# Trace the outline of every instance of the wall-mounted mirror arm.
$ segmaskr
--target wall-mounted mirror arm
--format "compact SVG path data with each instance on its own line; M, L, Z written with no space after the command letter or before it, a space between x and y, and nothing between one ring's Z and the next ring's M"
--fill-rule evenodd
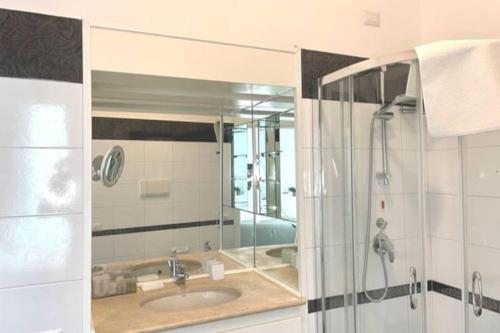
M125 156L123 148L120 146L116 145L107 152L105 156L99 155L94 158L92 162L92 180L97 182L102 180L104 186L109 187L115 185L118 181L123 171L125 160Z

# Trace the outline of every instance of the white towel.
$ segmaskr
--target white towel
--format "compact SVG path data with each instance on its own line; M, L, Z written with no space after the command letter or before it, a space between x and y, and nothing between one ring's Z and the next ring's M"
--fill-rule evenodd
M416 50L419 61L423 95L429 134L433 137L441 137L458 136L493 130L500 128L500 40L457 40L455 41L443 41L417 47Z

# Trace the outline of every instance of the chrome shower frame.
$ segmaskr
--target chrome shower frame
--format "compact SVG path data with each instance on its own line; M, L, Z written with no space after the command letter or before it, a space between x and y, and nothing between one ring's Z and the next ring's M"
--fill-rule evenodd
M382 105L380 109L373 114L373 121L381 121L380 128L381 149L383 156L381 163L381 174L388 176L381 179L381 183L390 183L390 169L388 153L390 147L388 147L387 122L392 118L393 114L390 109L398 105L400 114L417 112L418 139L419 161L418 166L419 170L418 177L419 189L418 198L419 214L418 218L421 224L420 228L422 235L425 235L425 203L423 202L424 176L423 161L425 157L423 154L425 142L423 135L425 131L424 127L423 108L420 86L417 84L417 99L413 98L412 103L408 104L409 100L406 96L397 96L391 103L386 104L384 98L381 99ZM322 77L318 81L318 89L320 109L321 109L321 99L323 88L331 83L338 82L342 88L343 83L349 82L349 86L348 91L352 91L352 79L355 75L365 71L378 70L384 73L384 68L390 64L415 62L418 73L418 64L416 54L414 50L409 50L385 57L370 59L347 67ZM421 318L423 327L427 327L425 290L422 290ZM426 283L427 279L423 260L425 254L422 252L422 263L423 264L418 275L418 283ZM357 324L357 297L353 297L351 305L355 314L354 333L358 333ZM352 284L354 289L346 291L348 294L352 292L357 293L359 292L356 281L356 274L354 274L354 281L346 282L348 284ZM321 251L322 271L326 268L322 265L326 265L322 247ZM422 251L424 250L426 241L425 237L421 238ZM325 275L322 278L322 290L325 290ZM354 256L352 259L356 258L357 246L352 249ZM326 327L332 324L325 325L323 321L323 332L328 332ZM352 191L346 194L352 199L355 195ZM324 295L322 293L322 307L326 306L325 305ZM354 99L350 95L350 100L347 105L352 103ZM324 307L322 318L325 318ZM413 280L417 281L416 273ZM356 227L354 223L353 228L354 233ZM322 178L324 178L323 172L321 170Z

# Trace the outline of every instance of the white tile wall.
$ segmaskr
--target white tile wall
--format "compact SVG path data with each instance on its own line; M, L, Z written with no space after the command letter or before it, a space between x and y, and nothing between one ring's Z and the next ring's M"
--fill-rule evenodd
M3 126L0 136L0 146L7 147L76 147L81 148L83 135L82 122L82 85L62 82L43 80L31 80L0 77L0 101L0 122L9 126Z
M83 302L82 281L70 281L62 283L47 284L17 288L0 289L0 326L3 332L37 332L56 331L78 333L83 332L82 306Z
M0 160L4 161L0 167L0 195L2 199L0 203L0 216L39 215L61 213L81 213L83 208L82 165L82 149L48 149L26 148L0 148Z
M463 148L458 147L457 138L428 140L429 158L429 216L432 241L431 240L432 279L462 288L466 282L470 291L471 285L470 275L477 269L482 274L484 294L489 297L500 299L500 270L496 264L500 258L500 243L497 236L500 230L497 221L500 192L498 188L500 181L500 161L498 157L500 141L500 131L496 131L463 137ZM441 295L433 295L434 309L433 332L452 332L463 331L464 320L463 313L463 303ZM470 332L486 332L500 328L499 315L485 310L482 317L476 318L470 311L469 316ZM458 149L462 149L464 167L463 172L464 184L465 216L462 217L459 202L460 177L459 172L460 163ZM468 242L465 246L467 253L467 266L464 266L463 250L464 246L463 224L465 222ZM456 325L443 324L443 318L448 318ZM469 276L464 283L464 273Z
M450 297L437 293L429 293L429 297L431 298L433 306L433 319L430 325L431 333L448 333L465 332L464 313L464 308L462 302Z
M348 115L341 115L338 102L324 102L322 117L322 164L323 175L319 173L320 166L317 104L310 100L302 100L303 111L297 115L299 126L297 141L303 157L299 162L304 186L300 220L306 223L305 234L307 271L306 275L308 299L321 296L321 267L319 246L321 215L323 215L324 249L326 292L327 296L343 294L351 277L346 278L346 273L352 271L352 267L346 267L352 260L353 253L345 253L345 228L346 218L345 180L349 175L344 171L349 157L342 140L343 135L349 135L341 128L348 120ZM418 177L416 119L410 115L402 116L396 111L395 116L388 124L389 158L392 179L389 186L378 185L374 176L374 192L372 204L372 227L370 239L375 235L376 229L374 223L377 217L383 217L390 222L386 232L394 243L396 262L387 264L390 285L405 284L408 280L408 264L416 266L422 275L422 256L418 210ZM367 172L369 129L372 114L380 106L356 103L353 114L354 160L354 182L356 191L354 219L357 232L357 256L356 261L357 289L361 291L361 279L364 251L367 191ZM399 298L374 305L364 305L360 307L359 324L362 332L407 332L416 322L415 317L410 323L407 298ZM368 288L378 288L383 286L383 277L379 258L370 251L368 274ZM342 332L345 315L344 308L332 311L328 321L332 326L332 331ZM380 136L375 136L374 174L379 171L381 162ZM309 317L310 327L316 327L317 316ZM319 187L323 179L325 185L321 204ZM385 203L385 209L380 208L382 199ZM352 286L346 288L352 290Z
M116 186L107 188L98 183L93 183L93 222L94 230L101 230L211 220L219 219L219 159L217 143L137 141L117 140L93 140L93 156L104 153L114 145L119 144L124 148L126 161L123 174ZM211 241L213 249L218 247L218 227L214 225L200 228L205 231L201 233L198 227L122 235L93 237L93 262L102 262L135 258L154 255L168 255L173 247L189 246L192 252L202 249L205 241ZM139 180L156 178L168 178L171 182L171 191L170 196L146 198L141 198L139 194Z
M370 303L360 306L360 310L359 319L361 332L378 333L384 333L391 332L404 333L409 331L409 320L407 299L404 297L392 298L394 299L385 300L382 304L378 303Z
M429 264L428 278L460 288L464 288L464 269L482 271L485 287L485 295L500 298L500 266L493 263L500 261L500 229L498 221L500 202L500 131L467 136L463 140L463 147L466 203L465 208L469 243L468 248L469 266L464 268L462 208L460 204L461 177L458 138L434 139L427 137L427 189ZM325 240L329 250L324 254L336 269L326 272L328 292L337 292L336 286L343 286L343 267L345 260L336 261L336 254L343 259L342 246L335 250L335 244L341 245L344 235L341 223L336 223L344 214L342 176L344 166L337 165L342 161L341 128L342 120L338 103L325 102L323 120L329 119L323 123L323 166L328 198L323 202L324 208L322 213L319 203L318 181L321 177L318 172L318 143L317 104L311 100L302 100L302 113L297 113L297 120L300 125L297 134L297 141L301 149L302 158L301 165L305 196L300 219L308 224L305 233L308 265L318 255L320 214L325 214ZM387 232L397 245L396 265L390 266L390 279L396 283L407 283L407 265L422 265L418 259L422 254L416 253L414 248L420 245L418 215L416 140L417 136L415 123L411 116L395 114L389 125L390 160L392 183L389 187L375 185L373 216L384 216L390 223ZM363 241L366 194L366 177L369 119L376 106L365 104L355 105L353 116L355 127L354 132L356 180L357 208L358 241ZM361 321L362 331L374 332L379 327L383 333L395 328L399 333L408 331L408 312L402 310L408 307L403 301L396 299L370 309L362 305ZM429 318L430 332L464 332L463 302L432 292L427 300L433 314ZM470 323L471 332L492 332L500 328L499 315L486 311L483 320L472 316ZM318 297L319 273L320 263L316 261L317 272L307 274L308 298ZM380 139L375 137L375 169L379 169ZM387 208L383 211L378 207L381 200L385 200ZM311 318L310 327L316 327L316 318ZM377 270L375 262L368 274ZM412 326L416 321L410 319L410 331ZM379 286L382 281L370 281ZM399 261L402 255L405 263Z
M0 221L0 241L2 249L0 253L0 260L3 268L0 277L0 288L30 285L38 283L49 283L70 280L76 280L82 277L83 245L83 223L81 214L61 215L30 217L5 218Z
M0 208L0 265L2 269L0 280L0 326L4 332L35 332L60 329L66 332L83 332L83 294L84 244L83 190L83 89L81 84L39 80L6 78L2 77L0 81L0 121L4 124L0 136L0 158L2 162L0 169L1 195Z
M435 139L428 136L426 140L427 168L427 192L426 196L428 213L428 244L430 248L429 255L427 259L429 269L427 278L459 288L464 287L463 225L460 202L460 165L458 139L454 138ZM463 332L465 321L463 314L463 302L434 292L428 294L428 303L431 307L432 315L429 319L428 329L433 333L448 332Z
M474 271L479 271L482 277L483 289L483 295L498 300L500 299L500 256L500 243L498 235L500 234L500 226L498 219L498 212L500 200L500 191L498 187L500 183L500 160L498 156L500 149L500 131L493 131L464 137L463 142L465 193L465 219L467 234L467 284L470 291L472 286L471 276ZM469 326L470 332L492 332L500 330L500 314L485 310L480 318L473 315L471 307L469 307Z

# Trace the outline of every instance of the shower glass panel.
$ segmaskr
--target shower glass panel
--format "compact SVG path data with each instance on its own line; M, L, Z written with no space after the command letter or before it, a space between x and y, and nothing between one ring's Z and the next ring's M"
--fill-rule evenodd
M423 122L419 92L407 84L410 71L416 69L417 64L408 62L385 65L321 86L320 102L322 210L322 289L323 312L320 320L324 332L373 333L401 332L414 333L425 331L425 296L426 286L423 247L423 219L422 126Z
M349 89L352 79L348 78L322 87L319 115L320 134L321 184L321 232L320 243L322 252L321 259L321 284L317 286L317 292L321 297L323 311L318 318L318 328L322 328L322 332L344 332L352 333L356 332L355 309L353 302L355 276L354 271L352 208L351 125L351 110L349 96Z
M466 325L465 332L474 333L489 333L498 332L500 325L500 269L498 264L500 260L500 245L498 216L500 216L500 147L499 143L500 130L465 136L459 140L460 154L462 158L462 177L463 183L462 194L465 231L464 244L465 270L465 301Z

